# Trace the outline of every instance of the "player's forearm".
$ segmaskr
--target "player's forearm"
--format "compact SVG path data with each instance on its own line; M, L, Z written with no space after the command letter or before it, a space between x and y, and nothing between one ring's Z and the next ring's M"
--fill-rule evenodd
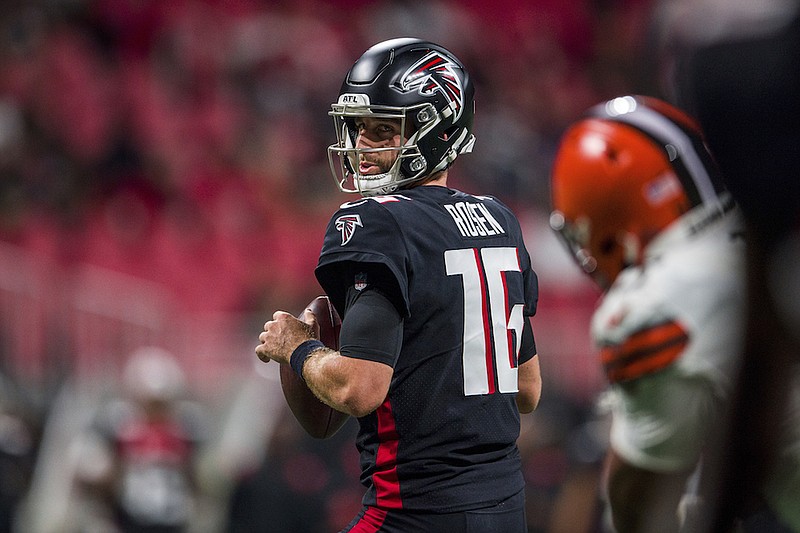
M648 533L652 531L679 531L679 526L677 510L688 474L684 473L667 474L645 470L628 464L611 450L608 459L608 475L606 491L614 525L618 533Z
M347 405L346 399L347 381L347 376L338 359L340 357L336 351L328 348L321 348L311 353L304 363L302 373L307 385L318 398L328 405L338 410L352 415L351 409Z
M538 405L541 396L542 382L538 356L534 356L533 358L520 365L518 375L519 391L516 400L517 406L520 413L525 414L533 412Z
M391 368L380 363L341 356L338 352L328 348L317 349L307 358L303 368L303 376L308 386L319 399L333 408L356 417L361 417L374 411L385 399L391 377Z

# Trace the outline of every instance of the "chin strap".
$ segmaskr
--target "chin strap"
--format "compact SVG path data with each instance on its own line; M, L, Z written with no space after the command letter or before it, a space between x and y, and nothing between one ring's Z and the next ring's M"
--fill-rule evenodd
M363 196L371 196L390 193L398 187L392 183L391 176L391 172L387 172L379 174L362 176L363 175L353 176L359 193Z

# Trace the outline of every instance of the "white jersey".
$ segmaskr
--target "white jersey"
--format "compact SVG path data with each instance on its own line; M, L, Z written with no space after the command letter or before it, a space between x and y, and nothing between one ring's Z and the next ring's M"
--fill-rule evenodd
M734 385L743 342L745 294L744 245L739 211L734 208L721 215L701 206L684 215L648 245L643 266L625 269L604 297L592 319L592 336L600 352L609 381L613 412L610 445L627 461L641 468L668 472L692 468L697 463L710 423L720 418L722 405Z

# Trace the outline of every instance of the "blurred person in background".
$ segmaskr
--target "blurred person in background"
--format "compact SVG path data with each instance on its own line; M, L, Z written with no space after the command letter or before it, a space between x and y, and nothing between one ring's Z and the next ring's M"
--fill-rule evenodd
M188 530L198 512L196 508L198 492L196 473L196 456L205 437L205 424L202 412L196 404L186 400L186 378L180 365L171 353L156 347L147 347L135 350L123 370L124 397L110 402L102 407L89 435L78 469L77 481L93 513L91 529L101 524L112 531L129 532L177 533Z
M725 1L719 0L663 0L654 14L656 26L661 35L661 61L666 89L674 94L675 100L698 118L730 188L744 214L747 231L747 315L744 356L733 411L733 418L722 460L722 478L718 509L710 528L721 532L745 514L747 531L800 531L800 334L800 277L797 266L800 259L800 105L800 0Z
M310 438L292 418L292 412L285 405L273 431L270 435L268 445L269 452L257 467L238 476L231 491L224 529L225 533L317 533L338 530L360 510L359 456L352 444L358 425L351 419L334 435L325 440Z
M450 51L433 43L409 37L380 42L367 50L349 70L332 110L338 141L328 149L331 168L341 190L362 196L343 204L329 222L315 275L342 317L339 352L325 347L316 337L314 318L305 313L302 320L277 310L260 335L256 352L262 360L289 365L324 403L359 419L357 446L361 455L361 482L367 487L361 512L341 531L380 532L432 531L526 532L524 486L519 449L520 414L535 410L541 391L541 378L530 319L537 307L537 282L516 216L493 196L473 196L447 186L448 170L457 157L473 149L474 88L468 72Z
M700 467L705 448L717 445L717 434L722 431L740 357L744 299L744 246L740 213L714 164L695 121L678 108L655 98L625 95L594 106L563 135L552 170L552 228L559 233L581 267L604 292L591 321L591 331L610 385L603 402L607 402L612 417L604 487L613 526L619 533L690 530L695 514L704 510L690 485L707 474Z
M26 493L30 488L40 434L39 422L33 415L33 410L17 385L0 371L0 533L8 533L15 531L20 506Z
M607 449L608 419L606 414L597 412L596 406L571 398L560 391L549 389L532 416L523 418L521 434L518 444L523 460L523 470L526 480L526 492L528 533L599 533L604 530L604 505L600 489L604 458Z

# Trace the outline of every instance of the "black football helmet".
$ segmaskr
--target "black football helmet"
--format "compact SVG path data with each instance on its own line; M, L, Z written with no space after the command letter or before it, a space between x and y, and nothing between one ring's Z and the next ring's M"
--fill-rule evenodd
M413 38L397 38L378 43L367 50L349 70L342 85L338 99L329 113L334 119L338 142L328 147L328 158L334 178L342 192L355 192L365 196L388 193L422 180L435 173L449 167L459 154L470 152L473 146L474 88L467 71L452 53L437 44ZM366 117L400 119L401 131L410 132L402 145L396 148L357 148L355 118ZM358 172L359 156L365 152L395 150L399 155L389 171L378 175L365 175Z

